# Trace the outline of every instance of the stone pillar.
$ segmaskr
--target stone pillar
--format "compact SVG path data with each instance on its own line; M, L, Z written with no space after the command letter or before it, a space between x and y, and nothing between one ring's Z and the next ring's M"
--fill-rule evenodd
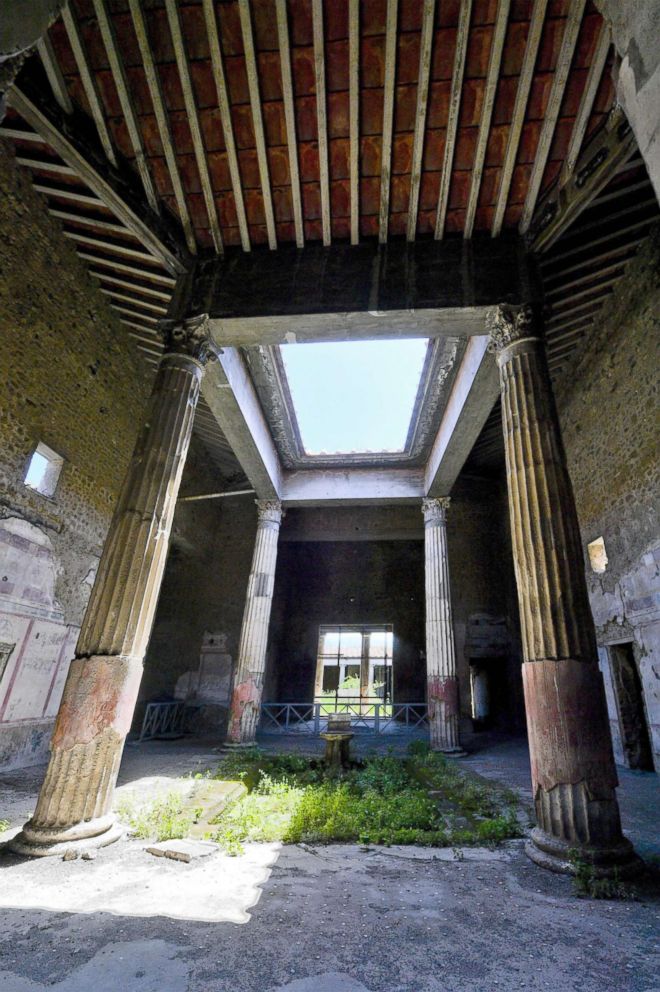
M618 783L614 764L603 683L598 666L594 628L588 598L578 520L562 443L543 342L531 308L502 305L489 315L488 327L499 367L508 492L514 560L523 642L523 678L537 823L526 849L532 860L557 871L570 871L569 850L575 849L601 873L630 870L638 864L631 845L622 835L615 789Z
M50 760L33 817L11 844L13 850L28 855L56 855L66 850L105 846L122 834L110 810L125 739L131 723L165 563L176 500L189 444L205 361L210 356L202 323L195 321L171 331L169 348L160 362L146 414L111 523L76 648L76 655L70 666L50 746Z
M425 524L426 649L428 713L431 747L452 756L464 755L459 740L459 698L451 604L446 529L446 515L450 502L450 498L428 498L423 500L422 508Z
M274 500L255 500L258 511L258 524L251 570L249 578L230 707L227 742L236 745L249 745L254 741L259 720L266 661L267 644L276 566L279 531L283 512L281 502Z

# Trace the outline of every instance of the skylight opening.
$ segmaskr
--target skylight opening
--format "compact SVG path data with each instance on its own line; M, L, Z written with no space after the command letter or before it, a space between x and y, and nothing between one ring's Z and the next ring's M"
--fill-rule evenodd
M342 454L399 453L404 451L428 346L428 339L407 338L364 341L281 345L281 352L301 438L305 452L309 456Z

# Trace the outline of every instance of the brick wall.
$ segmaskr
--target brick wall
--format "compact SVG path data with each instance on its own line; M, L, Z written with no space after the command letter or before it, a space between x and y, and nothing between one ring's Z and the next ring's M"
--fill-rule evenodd
M31 185L28 176L16 167L9 148L0 140L0 478L0 653L0 668L5 667L0 679L0 767L42 761L66 674L104 540L150 386L150 374L138 358L124 330ZM31 454L41 440L65 458L56 494L50 499L24 487L23 480Z

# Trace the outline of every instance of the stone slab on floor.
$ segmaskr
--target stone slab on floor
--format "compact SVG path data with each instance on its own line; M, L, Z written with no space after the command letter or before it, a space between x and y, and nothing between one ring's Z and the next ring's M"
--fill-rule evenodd
M163 857L188 864L192 861L207 857L217 852L219 847L215 844L204 840L174 839L155 843L146 848L146 852L156 857Z

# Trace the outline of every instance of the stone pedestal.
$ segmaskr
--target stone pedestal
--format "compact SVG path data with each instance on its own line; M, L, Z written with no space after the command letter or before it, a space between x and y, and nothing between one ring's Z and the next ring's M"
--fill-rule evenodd
M279 530L283 513L281 503L277 501L257 500L258 518L257 532L251 570L249 578L230 708L227 743L245 745L254 742L260 713L265 671L267 644L273 593L278 544Z
M449 498L424 499L422 508L425 524L426 650L428 715L431 747L452 756L464 755L459 738L459 699L451 605L446 528L446 516L450 502Z
M573 848L600 873L631 870L638 865L630 844L622 835L615 789L617 784L602 678L598 668L594 629L588 598L579 528L543 344L530 307L500 306L489 317L489 329L500 372L502 410L511 529L523 646L523 678L537 824L526 852L538 863L558 871L570 871L569 852Z
M55 855L69 849L105 846L121 835L110 810L126 734L130 727L142 672L142 663L152 625L165 563L176 500L190 439L207 351L202 327L196 323L174 332L170 351L161 359L145 418L115 510L65 686L50 747L51 756L34 815L10 845L15 852L32 855Z

